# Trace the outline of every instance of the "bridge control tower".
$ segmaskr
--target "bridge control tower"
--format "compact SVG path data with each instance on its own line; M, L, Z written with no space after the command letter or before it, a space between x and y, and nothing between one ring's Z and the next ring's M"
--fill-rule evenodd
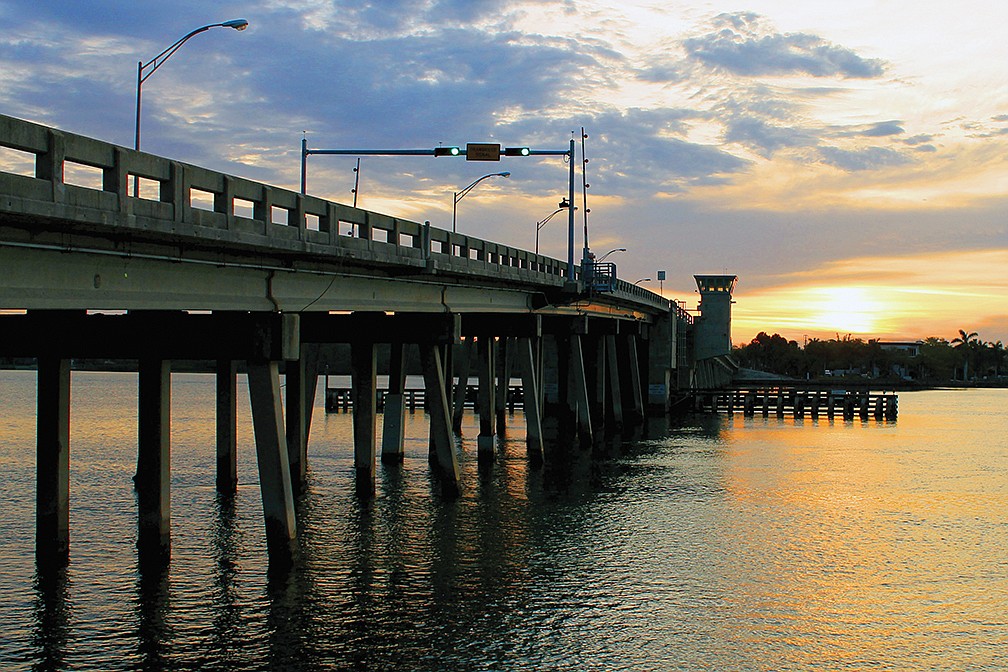
M732 293L737 281L737 275L694 275L701 298L698 308L699 314L695 322L694 340L694 359L698 361L731 353L731 315Z

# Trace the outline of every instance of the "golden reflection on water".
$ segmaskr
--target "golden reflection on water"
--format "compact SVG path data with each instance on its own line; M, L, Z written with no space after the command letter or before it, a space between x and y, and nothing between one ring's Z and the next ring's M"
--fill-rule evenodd
M566 478L552 482L526 459L520 414L510 418L495 464L480 469L475 460L475 420L469 416L458 448L466 487L458 501L445 502L430 475L423 413L408 414L404 464L378 468L377 498L365 503L354 497L350 416L319 414L312 428L308 493L297 503L302 565L287 577L268 578L251 427L245 414L239 425L239 491L231 501L214 497L213 377L173 376L173 560L167 574L138 575L134 548L135 510L130 483L135 452L135 375L75 374L72 446L71 567L58 577L39 576L32 587L33 462L31 386L18 374L0 373L9 400L0 419L3 536L0 540L0 621L10 625L0 643L0 668L15 660L53 669L114 668L317 669L321 667L395 669L974 669L998 666L1008 641L1004 605L1008 596L1008 426L1005 391L903 393L896 423L694 417L670 425L658 422L646 440L613 440L592 454L578 453ZM248 409L242 385L238 409Z
M1008 444L995 428L972 425L990 416L991 401L977 393L961 397L953 407L934 407L937 397L923 393L904 396L899 422L749 419L738 416L725 420L721 438L725 460L722 474L727 507L733 511L721 527L727 546L736 555L733 609L751 627L750 642L758 647L780 637L786 663L806 670L830 661L829 667L876 668L893 659L893 648L907 651L909 667L926 660L956 670L964 660L994 662L997 648L1008 644L1003 609L1008 593L1005 522L1008 505Z

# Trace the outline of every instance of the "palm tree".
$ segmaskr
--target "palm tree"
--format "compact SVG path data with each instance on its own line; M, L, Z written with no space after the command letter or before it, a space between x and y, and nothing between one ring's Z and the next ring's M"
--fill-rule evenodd
M1004 360L1005 352L1004 346L1001 340L988 344L991 349L995 367L995 376L1000 378L1002 365Z
M963 376L964 381L968 380L968 368L970 355L975 343L979 342L977 332L970 332L960 329L959 332L960 336L952 340L951 343L956 349L960 349L963 353L963 359L964 363Z

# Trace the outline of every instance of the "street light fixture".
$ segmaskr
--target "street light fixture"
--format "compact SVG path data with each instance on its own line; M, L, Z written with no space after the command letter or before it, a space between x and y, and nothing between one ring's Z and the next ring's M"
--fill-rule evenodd
M478 184L484 180L493 177L509 178L511 174L508 170L503 172L493 173L485 175L479 178L460 191L454 193L453 204L452 232L456 233L456 219L457 203L463 198Z
M643 282L649 282L653 279L649 278L643 278L638 280L633 283L634 285L638 285Z
M566 198L563 198L559 204L557 209L545 218L537 222L536 223L535 252L537 255L539 252L539 232L545 225L545 224L557 214L572 207L570 203ZM573 210L578 210L575 206Z
M136 109L135 140L134 149L139 151L140 145L141 97L143 83L188 40L194 36L215 27L221 27L232 28L239 31L245 30L249 24L246 19L234 19L224 22L205 25L190 32L181 38L147 62L138 62L136 94ZM136 195L136 181L133 194Z
M625 248L616 248L609 251L604 254L598 259L597 259L595 263L599 263L603 261L610 255L616 252L625 252L628 250Z

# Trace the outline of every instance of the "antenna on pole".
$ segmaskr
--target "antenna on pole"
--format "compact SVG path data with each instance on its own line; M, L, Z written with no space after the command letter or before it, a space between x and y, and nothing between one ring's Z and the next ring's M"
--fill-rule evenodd
M301 146L301 177L300 190L302 195L306 195L306 174L308 150L307 145L306 130L303 130L303 136Z
M587 183L586 170L586 166L589 161L585 153L585 140L589 137L582 126L581 133L582 171L582 191L583 213L583 239L584 245L583 254L583 258L587 259L590 247L589 243L588 222L588 214L590 210L587 203L587 189L591 186Z
M356 208L357 206L358 193L359 189L360 167L360 158L358 157L356 161L356 166L353 170L355 177L354 186L352 190L353 196L353 207Z

